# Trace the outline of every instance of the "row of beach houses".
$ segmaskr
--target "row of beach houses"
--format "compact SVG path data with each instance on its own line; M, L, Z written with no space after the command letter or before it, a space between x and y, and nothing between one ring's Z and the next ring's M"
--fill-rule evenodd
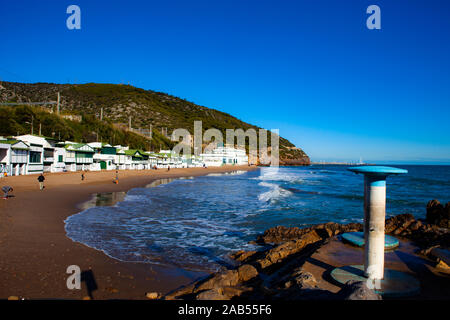
M127 146L113 146L102 142L80 143L68 141L62 141L52 138L34 135L23 135L13 137L0 137L0 171L2 176L37 174L47 172L90 171L113 170L140 170L156 168L180 168L229 165L248 165L248 159L245 150L221 146L214 149L210 152L197 155L177 155L168 150L161 150L157 153L143 150L131 149Z

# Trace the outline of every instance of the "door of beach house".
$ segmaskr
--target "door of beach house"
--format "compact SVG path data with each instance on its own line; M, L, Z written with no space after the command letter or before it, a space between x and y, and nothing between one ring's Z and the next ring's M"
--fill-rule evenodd
M105 161L101 161L100 164L100 166L102 170L106 170L107 169L107 165Z

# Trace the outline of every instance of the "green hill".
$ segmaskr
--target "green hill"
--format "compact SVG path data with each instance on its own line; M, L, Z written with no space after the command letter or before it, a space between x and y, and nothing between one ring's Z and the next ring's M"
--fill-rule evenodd
M32 107L28 106L0 106L0 135L13 135L30 132L32 118L36 134L40 122L42 135L59 137L63 139L88 142L100 139L105 142L116 144L127 144L134 148L156 149L173 147L174 143L167 138L165 132L170 135L173 129L180 128L186 128L193 134L194 121L198 120L202 121L203 130L214 128L221 130L225 136L225 130L241 128L245 130L251 128L260 129L223 112L194 104L190 102L164 93L146 90L127 85L103 84L83 84L79 85L42 83L28 84L22 83L2 82L0 89L0 103L18 103L52 101L56 101L58 91L61 95L60 106L61 114L82 115L82 122L64 119L48 111L54 111L55 106ZM283 164L309 164L309 158L304 152L285 139L280 137L280 159ZM151 141L141 135L125 130L131 117L132 128L148 130L151 125L153 134ZM103 121L99 120L101 111L103 115Z

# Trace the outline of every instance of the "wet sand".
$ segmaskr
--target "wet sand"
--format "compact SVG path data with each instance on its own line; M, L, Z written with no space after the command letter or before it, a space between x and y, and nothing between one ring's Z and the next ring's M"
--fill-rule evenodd
M205 175L211 173L226 172L240 170L255 170L257 167L239 166L227 166L215 168L207 168L171 169L168 173L167 169L134 171L119 171L119 184L114 184L115 171L89 172L85 173L86 181L81 181L81 172L46 174L45 189L40 192L36 175L0 178L0 186L9 185L14 188L13 196L7 200L0 200L0 299L17 296L29 299L80 299L90 295L95 299L146 299L145 292L155 292L166 293L199 277L207 275L203 273L187 271L179 268L140 263L121 262L109 257L102 252L74 242L67 237L64 228L64 220L69 216L82 210L88 201L93 201L93 195L100 193L124 192L136 187L143 187L158 179ZM65 270L71 265L78 265L83 272L81 290L69 290L66 285L68 275Z

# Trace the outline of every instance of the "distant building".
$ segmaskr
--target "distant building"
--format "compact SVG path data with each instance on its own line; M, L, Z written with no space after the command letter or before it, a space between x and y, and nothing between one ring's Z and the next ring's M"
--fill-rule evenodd
M117 149L114 147L108 144L100 142L94 142L86 144L94 149L93 162L95 170L115 170L117 167Z
M124 150L125 155L131 156L131 165L130 169L139 170L146 169L150 169L149 156L148 154L141 150L134 149Z
M23 135L9 138L0 137L0 175L18 175L35 174L45 172L88 171L113 170L141 170L155 168L181 168L209 166L236 165L243 165L248 164L248 157L244 150L221 146L199 156L191 155L178 155L169 150L161 150L157 153L136 149L131 149L127 146L118 145L114 146L103 142L80 143L69 141L59 141L53 138L35 135Z
M94 164L93 157L95 152L94 148L93 148L86 144L81 143L77 143L66 141L64 147L66 153L65 156L66 171L82 171L91 169L91 164Z
M235 165L248 165L248 157L246 154L245 150L233 148L234 147L229 147L219 146L208 153L204 153L200 155L201 159L206 166L212 166Z

